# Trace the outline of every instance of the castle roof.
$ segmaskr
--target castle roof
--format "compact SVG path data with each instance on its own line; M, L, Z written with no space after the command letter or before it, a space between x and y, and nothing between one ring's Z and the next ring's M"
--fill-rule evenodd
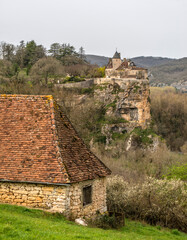
M116 51L113 57L113 59L121 59L120 53L119 53Z
M138 67L134 64L135 63L129 60L128 61L126 60L122 62L122 64L115 70L122 70L128 68L132 70L147 70L147 69L140 67ZM130 62L130 67L128 63L128 62Z
M124 68L128 68L128 61L126 61L122 62L122 64L115 70L123 70Z
M88 149L83 141L79 136L60 106L56 102L52 96L14 95L0 95L0 177L0 181L21 182L49 183L52 184L64 184L73 183L105 176L109 175L111 171Z
M113 59L109 58L109 61L106 67L106 69L110 69L113 68L112 60Z

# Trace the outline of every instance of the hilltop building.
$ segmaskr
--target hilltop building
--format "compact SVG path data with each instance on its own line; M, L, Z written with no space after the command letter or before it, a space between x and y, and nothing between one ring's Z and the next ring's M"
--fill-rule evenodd
M148 77L148 73L147 69L138 67L135 64L135 63L130 60L127 60L125 57L122 62L120 54L116 51L113 57L114 58L110 58L107 66L105 72L106 78L116 78L139 79L147 79Z
M106 211L106 178L111 172L87 147L75 130L60 106L56 103L52 96L3 95L0 95L0 192L0 202L25 206L47 209L51 211L60 212L75 218L84 216L88 217L93 215L98 211L102 212Z

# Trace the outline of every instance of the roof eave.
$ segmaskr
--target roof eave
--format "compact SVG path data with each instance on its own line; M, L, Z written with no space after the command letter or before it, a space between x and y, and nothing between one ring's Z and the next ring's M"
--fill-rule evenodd
M4 179L0 179L0 182L13 183L23 183L36 184L49 185L64 186L68 186L72 184L70 183L57 183L43 182L39 182L35 181L37 182L33 181L20 181L10 180Z

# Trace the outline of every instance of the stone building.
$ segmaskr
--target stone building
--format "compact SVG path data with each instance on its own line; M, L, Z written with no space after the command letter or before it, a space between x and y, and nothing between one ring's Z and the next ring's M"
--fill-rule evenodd
M95 214L96 211L106 211L106 178L111 172L86 146L83 141L78 135L60 106L56 103L52 96L2 95L0 95L0 202L38 208L47 209L51 211L63 212L66 215L74 218L84 216L89 217Z
M130 60L127 60L125 57L122 62L120 54L116 51L113 57L114 58L109 59L109 62L106 68L105 72L106 78L120 78L127 79L147 79L148 77L148 73L147 69L138 67Z

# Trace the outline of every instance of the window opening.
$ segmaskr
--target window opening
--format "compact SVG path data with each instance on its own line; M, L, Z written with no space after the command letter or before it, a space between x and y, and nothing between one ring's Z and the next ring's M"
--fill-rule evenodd
M83 187L83 206L84 206L91 203L92 201L92 186L85 186L87 187Z

